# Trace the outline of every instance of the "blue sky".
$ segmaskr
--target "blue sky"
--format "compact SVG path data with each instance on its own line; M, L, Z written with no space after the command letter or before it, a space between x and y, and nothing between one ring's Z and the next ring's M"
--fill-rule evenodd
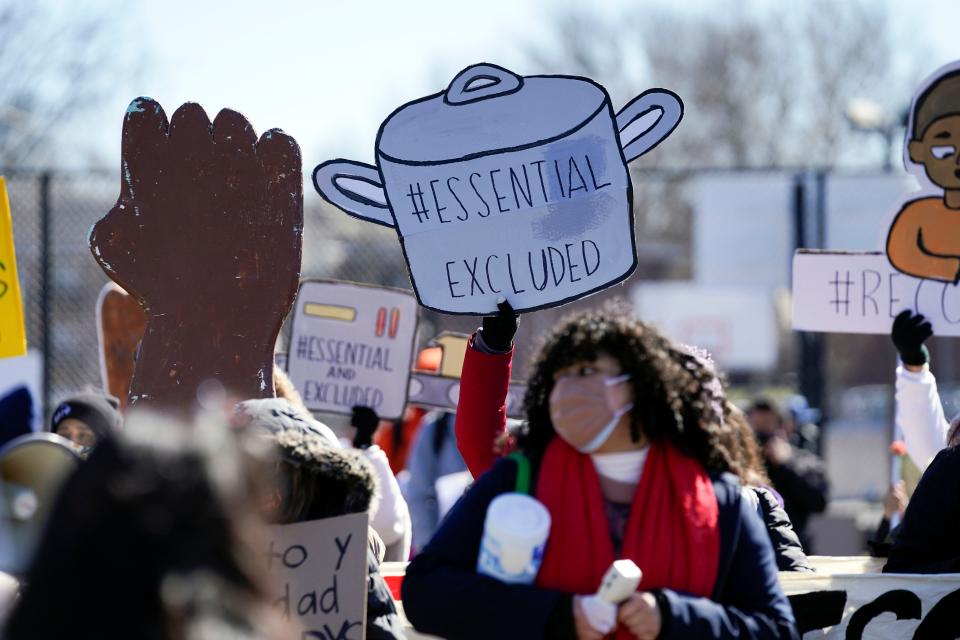
M197 0L169 0L165 2L129 2L132 12L123 22L148 53L146 69L109 98L103 109L86 117L73 135L96 136L96 156L111 167L118 159L121 117L131 97L142 94L157 98L170 113L185 100L199 101L212 115L224 105L243 111L259 131L278 125L296 138L304 149L305 165L333 156L372 160L375 134L382 119L402 102L442 89L458 69L482 60L499 63L522 73L532 71L524 49L530 42L548 42L551 17L571 0L486 0L477 3L452 0L363 0L351 2L275 0L271 2L237 0L228 3ZM960 1L914 0L891 3L903 41L922 38L931 57L929 70L960 55L955 25L960 24ZM627 0L590 0L591 11L615 14L627 4ZM719 1L698 0L685 5L690 11L711 11L725 5Z

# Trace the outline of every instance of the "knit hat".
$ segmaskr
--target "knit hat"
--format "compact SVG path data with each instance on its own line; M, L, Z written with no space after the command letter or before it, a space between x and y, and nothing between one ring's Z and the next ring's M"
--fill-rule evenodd
M99 439L120 427L122 423L122 417L119 411L119 400L112 396L97 392L82 392L74 395L66 399L59 404L53 413L50 430L55 433L62 422L68 418L79 420L88 426Z

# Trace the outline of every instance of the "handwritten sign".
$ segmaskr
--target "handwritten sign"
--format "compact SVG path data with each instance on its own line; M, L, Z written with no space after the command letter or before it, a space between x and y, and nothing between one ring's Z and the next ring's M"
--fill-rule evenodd
M466 334L443 332L431 341L442 348L442 358L439 372L435 374L420 371L413 373L409 385L409 403L433 409L456 411L459 401L461 373L469 338ZM506 404L507 416L511 418L524 418L523 401L527 386L522 382L510 382Z
M626 164L649 151L671 134L683 116L683 106L677 95L662 89L649 89L615 113L605 88L587 78L568 76L521 76L494 64L475 64L461 71L444 91L400 106L382 123L377 138L377 167L342 159L325 162L314 170L314 185L325 200L356 217L397 229L414 288L421 305L439 311L458 314L495 313L498 298L505 297L518 312L557 306L604 289L630 276L637 264L632 207L634 195Z
M418 320L418 309L415 298L406 291L345 282L309 280L301 284L296 304L287 363L288 374L310 410L350 415L353 405L372 407L382 419L398 419L402 416L406 400Z
M367 580L367 539L368 515L363 513L293 524L269 527L268 546L265 554L267 570L277 591L272 604L286 619L298 619L304 630L297 640L321 639L326 640L362 640L365 636Z
M908 308L922 314L932 323L935 335L960 337L960 286L908 276L894 269L882 252L866 252L862 253L798 251L793 259L793 329L809 331L868 334L888 334L898 313Z
M12 224L12 218L7 195L5 179L0 175L0 358L26 355L26 337L22 304L18 281Z

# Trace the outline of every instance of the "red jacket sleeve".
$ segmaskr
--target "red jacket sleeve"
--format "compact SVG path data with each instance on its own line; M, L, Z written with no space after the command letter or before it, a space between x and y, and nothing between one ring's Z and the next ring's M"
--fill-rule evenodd
M496 441L506 431L506 410L513 351L502 354L485 354L474 348L472 336L465 355L461 376L460 394L455 423L456 440L459 451L472 475L477 478L491 468L498 458L494 448Z

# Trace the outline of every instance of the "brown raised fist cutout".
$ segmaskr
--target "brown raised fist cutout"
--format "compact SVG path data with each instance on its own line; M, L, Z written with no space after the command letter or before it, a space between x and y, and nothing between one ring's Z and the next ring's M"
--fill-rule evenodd
M295 300L301 264L303 213L301 155L295 140L275 128L258 139L250 123L239 113L224 108L211 124L202 108L193 102L182 105L169 120L158 103L145 97L132 101L124 120L122 140L121 192L115 207L91 229L90 248L107 275L139 301L147 315L147 325L129 394L130 406L145 404L162 408L187 410L194 405L199 384L215 378L231 393L244 399L273 396L272 369L274 345L283 320Z

